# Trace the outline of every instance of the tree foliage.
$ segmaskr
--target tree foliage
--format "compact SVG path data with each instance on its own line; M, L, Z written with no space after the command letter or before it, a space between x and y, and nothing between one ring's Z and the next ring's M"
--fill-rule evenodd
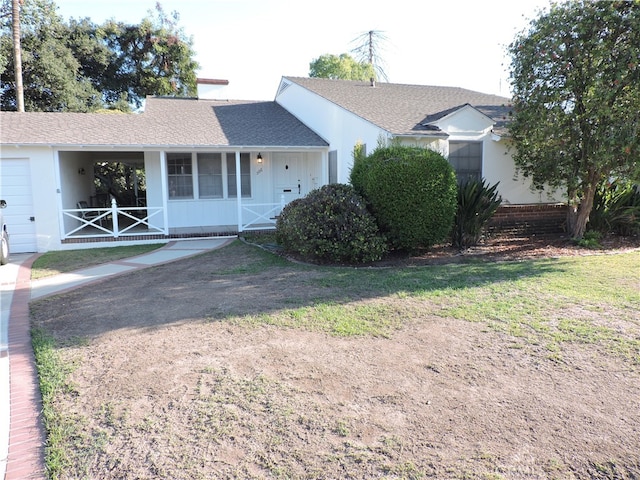
M348 80L361 80L365 81L374 78L375 73L373 66L365 62L358 62L349 55L345 53L338 56L329 54L322 55L310 63L309 77Z
M640 164L640 1L588 1L584 0L552 5L549 11L541 13L509 46L515 117L510 127L515 149L514 159L519 169L537 187L550 186L564 189L569 204L567 224L572 237L579 239L584 233L593 204L594 195L599 184L608 177L631 178L638 175Z
M192 42L178 26L178 13L167 15L160 5L137 25L110 20L99 26L88 19L66 21L55 12L57 8L53 0L25 0L21 8L24 95L26 111L92 111L103 108L126 109L130 106L139 107L146 96L151 94L183 96L195 94L197 64L193 59ZM15 80L13 73L13 64L10 16L5 16L6 0L4 1L0 41L0 63L2 103L2 110L16 110Z
M88 111L100 106L99 93L81 73L81 66L67 43L68 27L55 12L55 4L48 0L25 1L20 10L23 84L25 111ZM16 110L17 106L12 39L8 32L9 17L4 15L0 40L0 56L3 68L0 89L2 96L2 110Z

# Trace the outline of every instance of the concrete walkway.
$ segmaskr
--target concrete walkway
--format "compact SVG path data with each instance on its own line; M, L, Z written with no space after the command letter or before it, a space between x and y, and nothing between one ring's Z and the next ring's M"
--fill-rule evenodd
M0 268L0 480L45 479L44 454L45 435L41 416L42 406L29 329L29 301L64 292L117 275L182 259L221 247L233 241L234 237L172 241L160 249L138 256L30 282L31 266L39 254L12 254L8 264Z

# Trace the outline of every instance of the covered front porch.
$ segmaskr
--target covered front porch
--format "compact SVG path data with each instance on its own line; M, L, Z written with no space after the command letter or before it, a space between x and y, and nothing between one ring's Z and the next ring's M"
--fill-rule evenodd
M178 151L172 150L150 151L60 151L57 156L60 179L60 219L62 244L130 242L239 234L244 231L274 229L278 215L287 203L326 183L326 153L322 151L306 151L232 150L228 148L223 151L207 150ZM113 175L105 181L105 171Z

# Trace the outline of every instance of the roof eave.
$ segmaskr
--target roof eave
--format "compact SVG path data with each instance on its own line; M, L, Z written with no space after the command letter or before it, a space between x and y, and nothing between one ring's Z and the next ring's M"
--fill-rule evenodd
M289 150L293 149L314 150L320 150L327 149L330 145L282 145L254 144L241 145L219 144L120 144L116 145L110 144L80 144L58 143L25 143L27 142L7 143L3 142L1 147L11 147L15 148L26 147L45 147L59 149L63 148L88 150L91 149L106 149L110 150L119 149L134 149L138 150L153 149L174 149L178 148L193 149L243 149L247 150L252 149L269 149L273 150L282 149Z
M429 134L407 133L397 133L392 136L399 137L423 138L430 139L445 139L450 136L447 132L442 132L437 134Z

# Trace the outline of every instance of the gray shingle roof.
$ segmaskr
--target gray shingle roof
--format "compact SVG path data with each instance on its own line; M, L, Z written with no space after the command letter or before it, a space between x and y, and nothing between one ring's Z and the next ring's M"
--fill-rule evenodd
M29 112L25 113L0 112L0 140L2 144L77 146L118 146L133 147L156 146L171 147L208 146L257 147L325 147L327 143L283 108L274 102L229 101L176 98L147 97L143 114L60 113Z
M495 121L494 131L502 131L508 119L510 108L510 98L483 93L456 87L450 87L378 83L373 88L369 82L297 77L283 77L289 81L295 83L348 110L394 135L433 135L438 133L425 125L438 119L468 104L472 106Z

